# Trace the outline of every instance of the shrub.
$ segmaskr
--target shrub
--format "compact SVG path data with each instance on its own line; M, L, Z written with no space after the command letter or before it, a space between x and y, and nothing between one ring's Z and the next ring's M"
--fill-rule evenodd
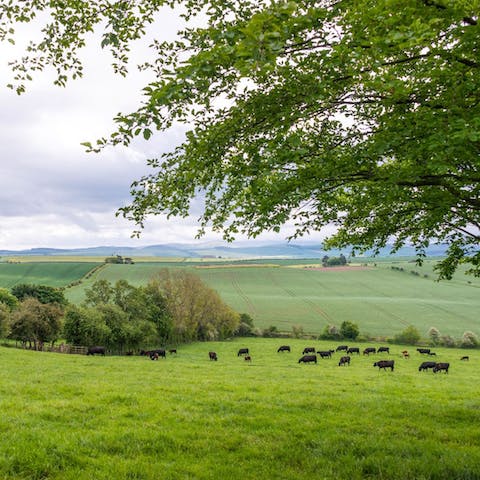
M454 339L449 335L442 335L440 338L440 344L443 346L452 348L456 346L456 343Z
M292 328L292 333L294 337L295 338L299 338L304 334L304 330L303 326L299 325L293 325Z
M465 331L462 337L461 346L464 348L474 348L478 347L479 343L478 338L474 333L470 331Z
M410 345L414 345L418 343L421 337L419 332L414 326L410 325L403 331L399 334L395 335L394 338L395 343Z
M340 327L340 334L342 338L354 340L357 338L360 332L358 327L355 323L348 321L343 321Z
M434 327L430 327L430 328L428 331L428 335L431 341L432 345L439 345L440 343L440 337L441 337L440 333L438 329Z
M340 332L338 328L334 325L327 325L319 336L319 339L324 340L337 340L341 338Z

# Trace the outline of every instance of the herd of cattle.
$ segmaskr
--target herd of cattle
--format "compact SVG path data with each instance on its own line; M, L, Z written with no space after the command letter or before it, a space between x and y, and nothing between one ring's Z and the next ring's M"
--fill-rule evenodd
M303 351L298 363L317 363L318 358L325 359L323 358L331 359L334 353L340 352L341 356L338 363L339 366L345 366L350 364L353 354L360 355L360 347L350 347L346 345L338 345L335 350L316 350L315 347L306 347ZM434 373L441 371L448 373L450 364L443 362L426 361L421 363L418 369L420 371L427 371L431 369ZM166 358L168 351L169 355L178 353L176 349L167 350L162 348L147 351L141 350L140 355L146 356L153 360L157 360L160 358ZM377 349L373 347L368 347L363 349L362 354L368 356L372 354L385 353L390 355L390 348L382 346ZM395 364L394 360L390 359L388 360L381 360L374 362L373 366L385 370L389 369L393 372ZM94 355L96 354L105 355L106 351L105 347L100 346L88 347L87 355ZM251 362L252 358L248 348L240 348L237 353L237 357L242 357L247 361ZM417 348L417 352L422 355L436 356L435 352L428 348ZM286 352L291 352L291 347L288 345L283 345L278 348L277 353ZM211 350L208 354L211 361L218 361L218 354ZM410 358L409 352L405 350L400 353L403 358ZM469 360L469 356L462 356L460 360ZM130 355L134 353L129 352Z

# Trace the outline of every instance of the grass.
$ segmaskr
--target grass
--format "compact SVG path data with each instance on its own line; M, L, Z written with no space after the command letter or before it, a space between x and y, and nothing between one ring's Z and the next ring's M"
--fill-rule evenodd
M297 364L300 353L305 346L332 347L331 343L291 340L292 353L277 354L279 340L259 339L242 339L237 341L187 345L179 348L178 356L153 362L143 357L90 357L1 349L2 371L0 378L0 429L4 441L0 443L0 479L241 479L369 478L398 479L480 479L480 459L479 440L480 403L478 392L480 351L469 352L470 362L459 362L465 351L437 349L438 360L451 362L449 375L418 372L421 355L413 352L410 361L399 357L402 347L394 347L395 372L380 371L372 366L375 357L354 356L350 367L337 367L339 354L316 365ZM249 346L252 357L251 364L236 356L238 347ZM218 353L219 362L209 362L207 352L212 349Z

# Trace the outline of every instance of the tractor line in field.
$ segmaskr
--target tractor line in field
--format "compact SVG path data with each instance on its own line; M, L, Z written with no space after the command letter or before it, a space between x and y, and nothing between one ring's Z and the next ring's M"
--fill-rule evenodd
M284 287L275 279L270 271L268 274L269 279L274 286L280 290L284 291L286 294L302 303L308 305L313 312L321 316L327 320L327 321L332 322L332 318L328 314L328 313L323 310L310 299L303 298L297 295L294 291Z

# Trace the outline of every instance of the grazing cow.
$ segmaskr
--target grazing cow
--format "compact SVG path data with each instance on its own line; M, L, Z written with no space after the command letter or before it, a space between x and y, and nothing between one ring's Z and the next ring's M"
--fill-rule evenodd
M88 355L92 355L99 354L105 356L106 349L102 346L91 346L93 347L88 347L87 354Z
M435 373L442 370L446 373L448 373L449 367L449 363L436 363L434 367L433 368L433 372Z
M150 352L150 358L153 362L153 360L158 360L159 356L157 352Z
M377 353L386 352L386 353L390 353L389 351L389 347L379 347L377 351Z
M346 351L348 350L348 346L346 345L339 345L341 346L337 346L336 350L337 352L340 351Z
M340 366L350 364L350 356L343 356L340 358L339 365Z
M405 350L403 351L402 352L402 356L405 358L410 358L409 352Z
M291 352L290 346L286 345L283 345L278 348L277 353L280 352L284 352L286 351Z
M469 360L469 356L462 356L460 360L464 361L468 361Z
M369 355L371 353L376 353L376 349L373 347L368 347L363 350L363 355Z
M434 352L429 352L428 355L432 356L436 356L436 353Z
M335 351L331 350L327 350L329 351L317 351L317 355L318 355L322 358L331 358L333 352Z
M381 361L376 362L372 365L375 367L379 367L379 369L383 369L382 368L385 370L388 368L390 368L392 372L394 369L394 360L383 360Z
M151 356L157 354L157 358L159 357L166 358L166 353L165 349L153 349L155 350L151 350L147 351L141 350L140 355L148 356L153 357Z
M247 361L251 362L252 360L250 355L248 355L244 357L244 360Z
M170 349L169 352L169 354L177 354L177 349Z
M358 355L360 351L359 352L359 347L350 347L349 349L348 347L347 354L357 353Z
M304 355L310 353L315 353L315 348L313 347L308 347L304 348L304 349L302 353Z
M249 349L247 348L243 348L239 349L237 356L246 355L250 354L249 353Z
M436 363L434 362L423 362L419 367L418 371L425 371L431 368L432 369L435 367Z
M216 361L218 360L216 352L214 352L210 351L209 354L209 359L212 360Z
M417 348L417 351L421 354L429 354L431 350L428 348Z
M304 355L299 359L298 363L310 363L312 362L317 363L317 356L315 355Z

